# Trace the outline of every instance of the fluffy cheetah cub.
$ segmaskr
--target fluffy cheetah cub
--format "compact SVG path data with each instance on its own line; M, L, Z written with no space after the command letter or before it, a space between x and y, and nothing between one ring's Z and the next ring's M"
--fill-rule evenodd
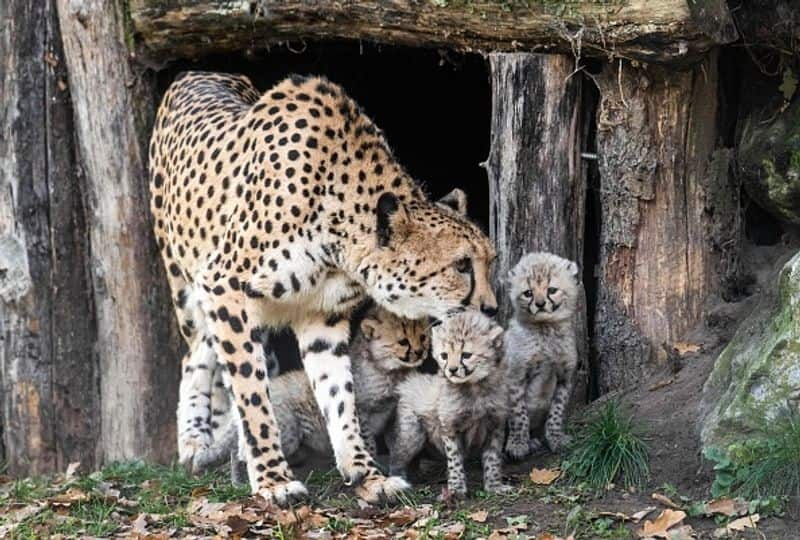
M392 418L397 401L395 393L397 385L410 372L422 364L428 353L428 330L423 322L402 319L380 308L373 307L361 322L350 348L356 405L361 424L362 435L371 455L375 455L376 437L382 434L388 422ZM333 411L320 412L307 376L301 371L292 371L278 376L269 382L270 399L280 432L282 450L289 460L296 458L301 447L325 454L332 453L325 422L324 415L337 413ZM215 431L215 443L195 461L201 470L220 463L237 448L241 449L238 418L233 418L218 435ZM241 480L241 472L232 456L232 477L236 483ZM221 408L230 408L228 400Z
M508 492L511 488L501 482L501 456L507 408L507 398L504 388L506 373L502 352L502 328L490 319L474 311L467 311L450 317L432 330L432 352L441 369L441 375L413 374L398 387L399 401L390 450L391 474L405 475L408 464L423 448L428 441L447 457L448 489L453 496L462 497L466 495L466 477L464 467L464 454L471 449L482 449L484 489L493 492Z
M574 382L577 359L574 319L579 291L577 264L550 253L531 253L524 256L509 273L509 294L515 311L505 336L506 357L509 365L509 397L510 401L509 430L506 451L511 458L519 459L542 448L541 441L531 437L530 414L548 410L545 425L545 439L551 450L557 451L570 441L563 431L564 413Z

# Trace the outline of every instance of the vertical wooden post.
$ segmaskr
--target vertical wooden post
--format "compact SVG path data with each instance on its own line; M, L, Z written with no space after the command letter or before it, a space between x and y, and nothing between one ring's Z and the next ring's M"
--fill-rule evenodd
M122 0L100 0L89 2L56 0L75 111L75 126L84 170L91 248L90 258L98 332L96 348L100 360L101 428L100 454L104 460L138 457L166 460L174 456L175 438L174 412L178 386L179 360L176 336L167 288L151 231L146 176L147 141L154 111L155 83L151 74L136 65L131 56L132 34L126 23L126 2Z
M75 161L71 109L54 0L12 0L0 6L0 95L4 96L0 108L0 228L0 416L6 461L12 474L37 474L64 468L68 462L79 461L92 467L99 427L94 413L99 402L96 358L93 352L95 331L91 291L84 257L88 248L78 172Z
M712 250L710 220L724 220L731 216L709 215L706 209L720 204L707 196L711 191L738 199L738 193L728 193L710 186L716 176L708 173L717 137L717 64L715 53L693 68L682 71L651 66L643 70L621 60L606 64L596 80L601 94L597 117L597 149L601 182L600 194L602 218L597 308L594 333L602 393L639 381L652 369L667 360L661 344L675 342L700 319L704 302L717 286L712 276L718 257ZM739 210L735 203L728 212Z
M586 172L580 157L582 138L581 95L582 75L574 73L575 61L568 56L522 53L496 53L490 55L490 61L493 98L491 129L491 147L486 166L490 188L490 233L498 254L495 266L495 276L501 320L506 320L511 314L504 282L508 272L525 253L532 251L548 251L581 263L583 256ZM586 325L585 302L582 298L578 325L580 358L586 358ZM585 389L578 388L575 396L585 396Z

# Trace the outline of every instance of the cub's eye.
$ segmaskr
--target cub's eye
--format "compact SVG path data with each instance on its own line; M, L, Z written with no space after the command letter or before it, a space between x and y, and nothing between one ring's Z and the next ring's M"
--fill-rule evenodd
M470 358L472 357L472 353L468 352L462 352L461 357L461 359L465 360Z
M398 342L399 345L406 347L410 345L408 339L404 338L399 341Z
M471 270L472 266L472 262L470 258L465 257L455 262L455 269L460 273L467 273Z
M531 290L527 290L523 292L522 295L525 298L531 298L533 294Z
M552 295L559 291L558 290L558 289L553 287L549 287L547 290L548 295Z
M442 360L447 360L448 356L447 353L441 353L440 357L441 357Z

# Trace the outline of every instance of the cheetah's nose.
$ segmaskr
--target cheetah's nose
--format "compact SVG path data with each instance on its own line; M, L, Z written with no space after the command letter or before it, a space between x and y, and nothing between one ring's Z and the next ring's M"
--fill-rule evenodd
M536 307L540 309L544 308L545 306L545 301L540 301L542 302L535 302Z
M497 313L498 310L496 306L491 306L483 304L481 304L481 312L490 317L494 317Z
M460 368L456 367L450 367L452 368L448 368L449 372L454 375L458 370Z

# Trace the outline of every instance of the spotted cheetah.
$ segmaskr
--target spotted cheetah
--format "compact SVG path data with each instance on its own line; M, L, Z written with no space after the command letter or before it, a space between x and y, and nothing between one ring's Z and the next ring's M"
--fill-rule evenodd
M414 374L399 385L397 415L389 446L392 473L404 476L408 465L428 441L446 456L448 479L447 486L452 496L464 497L467 489L464 465L465 453L471 449L481 449L485 489L490 492L505 493L512 489L502 482L502 449L508 404L505 386L507 373L503 359L503 329L487 317L471 310L450 317L432 330L432 343L433 355L440 368L440 375Z
M551 450L557 451L570 441L563 430L564 414L573 386L578 359L576 346L575 317L579 292L578 267L576 263L549 253L529 253L523 257L509 273L509 294L515 311L506 334L506 353L509 364L509 392L512 408L509 418L509 434L505 450L511 458L519 459L544 447L539 440L530 436L531 428L539 427L530 425L530 415L546 411L545 439Z
M379 307L368 311L361 321L350 346L356 406L361 424L361 432L370 453L374 455L376 437L380 436L394 414L397 384L424 362L428 351L428 330L426 322L401 319ZM270 380L271 401L280 431L282 449L290 462L297 457L301 449L308 448L318 453L330 454L330 447L323 417L318 408L310 385L301 372L288 372ZM238 459L241 449L240 422L232 417L228 424L214 431L214 442L207 450L194 456L199 471L222 463L234 451ZM214 411L225 411L230 408L226 395L224 400L214 401ZM238 484L239 470L238 460L231 457L232 479ZM219 372L215 386L223 383Z
M189 71L177 77L166 92L159 107L149 148L151 203L155 236L166 268L177 318L192 357L213 354L225 366L241 417L245 439L248 475L252 492L282 505L307 495L285 460L270 400L264 354L259 344L261 327L291 327L298 339L302 361L320 409L327 413L327 428L339 472L366 502L390 499L409 485L400 478L383 476L365 447L356 410L349 354L349 313L368 295L384 308L404 318L445 317L450 310L467 305L493 314L497 304L488 278L495 253L486 235L465 217L466 197L459 189L433 203L396 160L381 132L338 85L317 77L291 76L261 95L245 76ZM199 437L183 458L188 459L208 445Z

